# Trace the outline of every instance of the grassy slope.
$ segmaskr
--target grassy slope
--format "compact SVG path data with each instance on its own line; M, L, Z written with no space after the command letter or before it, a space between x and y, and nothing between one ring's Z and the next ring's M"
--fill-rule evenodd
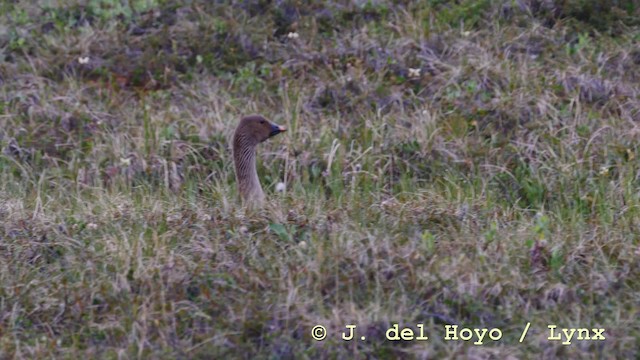
M148 0L125 6L101 0L66 6L49 1L0 2L0 266L0 356L25 358L132 357L166 358L257 355L262 358L431 357L472 358L637 357L640 281L638 123L640 116L638 27L625 11L634 12L632 2L620 1L620 9L584 8L582 2L470 1L393 5L389 2L283 2L280 7L256 1L214 6L202 0L186 5ZM228 140L240 115L259 112L289 127L291 131L261 146L259 170L271 202L263 212L246 212L237 203ZM504 338L481 347L443 340L445 324L502 329ZM605 342L575 342L569 347L547 340L547 323L567 327L606 327ZM423 322L430 337L428 342L388 342L384 331L394 322L408 327ZM356 324L366 341L343 342L337 336L346 324ZM318 323L328 327L330 335L323 343L311 340L310 328ZM529 320L533 326L523 344L517 340ZM275 182L287 182L285 194L273 193Z

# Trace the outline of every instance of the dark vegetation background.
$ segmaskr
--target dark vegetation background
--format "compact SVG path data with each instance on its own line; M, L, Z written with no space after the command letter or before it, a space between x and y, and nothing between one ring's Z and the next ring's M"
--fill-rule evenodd
M347 1L4 1L0 3L0 358L388 358L633 358L638 356L640 275L638 142L640 38L638 1L571 0ZM228 140L240 116L259 112L291 130L260 147L259 172L270 201L264 211L248 212L238 205ZM481 346L443 340L445 324L502 329L504 338ZM606 341L573 341L570 347L548 340L547 324L570 328L606 328ZM383 335L393 323L413 327L424 322L428 342L388 342ZM343 342L338 336L346 324L354 324L367 341ZM330 336L323 342L312 341L309 330L318 323L327 327ZM524 343L517 342L527 322L533 323ZM279 181L288 187L282 194L273 190Z

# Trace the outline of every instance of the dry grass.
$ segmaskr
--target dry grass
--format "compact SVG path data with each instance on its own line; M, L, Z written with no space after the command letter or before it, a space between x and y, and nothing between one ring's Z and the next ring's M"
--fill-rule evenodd
M628 1L605 11L600 2L520 1L400 2L281 2L279 6L240 1L218 6L199 0L188 6L169 1L138 1L126 6L107 0L66 4L48 1L0 3L0 304L0 358L388 358L631 358L638 357L640 282L638 123L640 119L637 5ZM228 140L240 116L258 111L291 129L285 135L263 145L258 169L270 201L263 211L247 211L238 205ZM547 339L549 323L564 327L606 328L606 341L573 341L569 347ZM445 324L502 330L504 338L481 345L443 339ZM394 323L415 328L421 322L430 338L427 342L386 341L385 332ZM339 336L348 323L368 340L344 342ZM330 336L321 343L311 339L312 326L326 325ZM517 342L527 321L532 327L523 343ZM274 192L276 182L287 184L285 193Z

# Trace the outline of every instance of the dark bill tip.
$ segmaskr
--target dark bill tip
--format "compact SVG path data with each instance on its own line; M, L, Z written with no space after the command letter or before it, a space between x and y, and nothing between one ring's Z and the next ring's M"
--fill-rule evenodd
M270 136L273 136L286 131L286 128L282 126L274 124L272 124L271 129Z

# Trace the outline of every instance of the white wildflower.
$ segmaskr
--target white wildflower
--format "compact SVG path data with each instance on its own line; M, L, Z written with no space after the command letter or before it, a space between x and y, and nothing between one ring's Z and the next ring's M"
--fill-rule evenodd
M120 158L120 164L123 166L129 166L131 162L131 159L129 158Z
M88 56L86 57L80 57L78 58L78 62L81 64L86 64L88 63L90 58Z
M296 32L289 32L287 35L288 38L291 39L297 39L299 38L299 34Z
M94 230L98 228L98 225L94 223L89 223L88 225L87 223L87 228L91 230Z
M599 175L604 176L608 175L609 171L609 168L607 166L603 166L600 168Z
M414 78L420 77L421 69L419 68L410 68L408 69L409 75L409 77Z
M280 182L276 184L276 189L275 187L276 192L284 192L286 188L286 186L284 182Z

